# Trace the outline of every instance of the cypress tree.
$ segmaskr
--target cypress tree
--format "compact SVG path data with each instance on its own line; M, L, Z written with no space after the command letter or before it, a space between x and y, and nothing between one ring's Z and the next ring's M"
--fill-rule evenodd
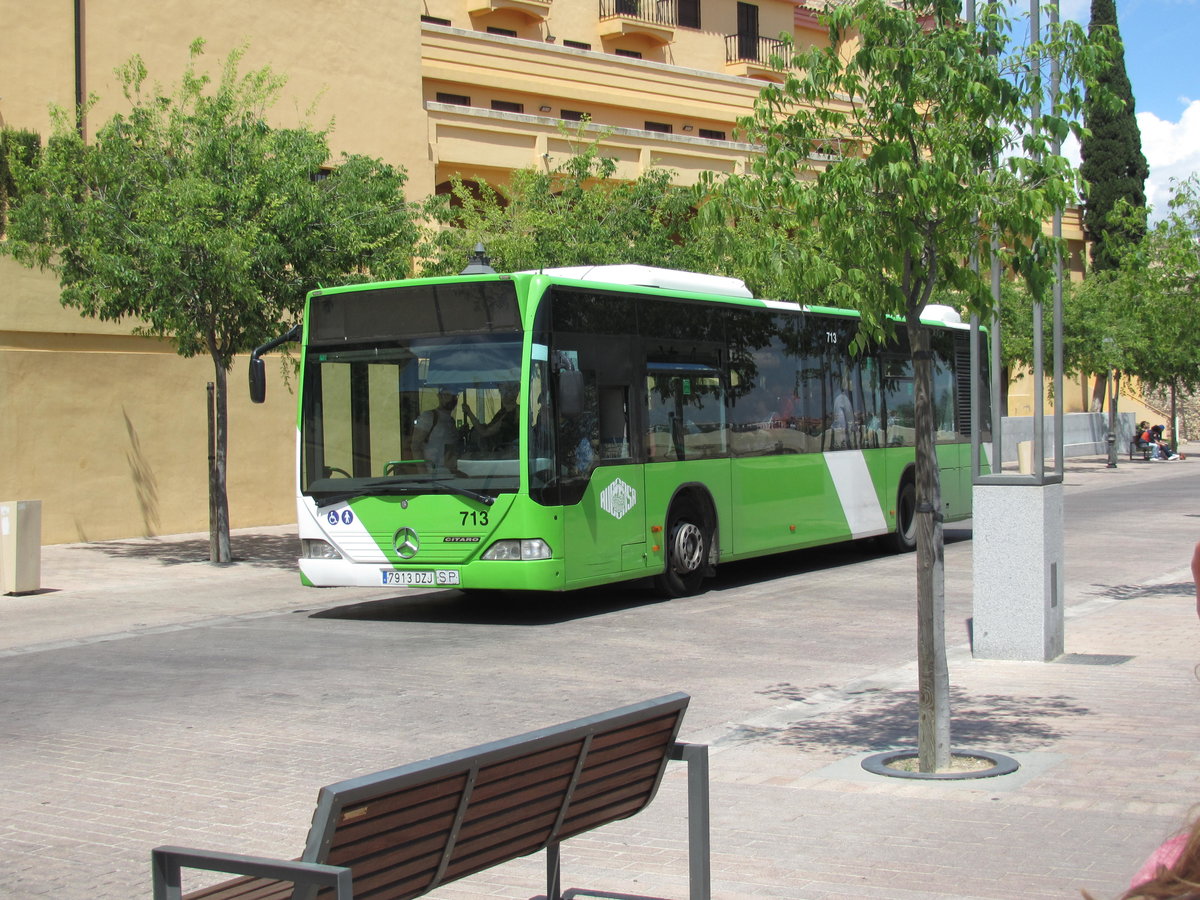
M1124 199L1135 208L1144 208L1146 204L1144 185L1149 170L1141 148L1141 138L1135 115L1135 103L1125 66L1124 53L1117 23L1115 0L1092 0L1089 36L1096 37L1102 29L1110 29L1113 39L1113 57L1098 79L1102 89L1122 102L1121 108L1113 109L1089 93L1085 103L1084 122L1092 134L1081 143L1081 174L1090 186L1083 213L1083 227L1092 245L1093 268L1097 271L1117 268L1116 245L1122 241L1140 241L1146 232L1144 226L1122 226L1110 221L1110 215L1120 200Z

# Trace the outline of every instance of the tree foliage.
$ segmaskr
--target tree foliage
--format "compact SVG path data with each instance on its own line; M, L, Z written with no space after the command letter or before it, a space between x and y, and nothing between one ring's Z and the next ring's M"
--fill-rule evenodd
M740 124L747 138L764 146L748 175L728 178L705 212L739 222L750 220L774 237L756 261L796 299L858 309L863 317L857 346L878 340L894 328L892 316L904 323L913 352L916 386L918 529L918 609L921 707L920 752L922 771L944 767L948 759L948 690L943 633L942 542L938 472L934 453L929 334L919 324L920 314L937 289L958 292L968 311L988 318L992 305L989 283L969 265L974 253L986 274L992 252L1022 275L1035 298L1047 294L1057 245L1043 233L1043 223L1077 196L1078 180L1068 161L1054 151L1054 142L1065 137L1082 105L1081 77L1095 65L1097 50L1071 22L1051 29L1043 39L1020 47L1002 4L982 4L976 28L964 26L953 0L856 0L826 9L830 45L792 54L785 82L764 89L752 115ZM1032 100L1043 97L1043 68L1052 58L1062 67L1061 91L1035 115Z
M517 271L544 267L630 263L691 268L699 256L694 247L682 239L692 217L693 193L672 184L669 170L649 169L633 181L615 180L616 159L604 155L599 141L576 142L571 155L552 168L516 170L506 186L494 186L484 181L465 182L460 178L451 179L451 193L433 200L429 216L443 225L427 254L423 274L451 274L460 270L475 243L483 242L497 271Z
M108 120L89 143L76 132L76 110L53 109L54 130L46 148L29 165L10 155L18 195L11 208L6 251L24 264L50 270L61 282L61 302L87 316L108 320L133 319L135 332L171 339L181 356L209 355L216 383L217 465L211 482L215 561L229 561L225 476L227 409L226 377L235 356L263 343L299 315L306 292L318 285L406 274L417 235L413 211L403 198L404 172L376 160L353 156L328 169L327 131L308 127L272 128L266 119L286 80L266 67L242 74L243 47L228 54L217 80L195 68L204 44L197 40L179 86L170 94L148 82L148 72L138 55L116 70L129 108Z
M1126 349L1127 369L1148 385L1193 391L1200 387L1200 343L1196 339L1195 325L1200 315L1200 176L1193 176L1181 182L1174 182L1166 216L1149 228L1142 243L1126 245L1117 270L1108 274L1112 288L1108 295L1116 302L1120 299L1136 310L1140 330L1122 336ZM1144 211L1127 206L1118 209L1119 221L1144 220Z
M0 128L0 235L4 235L6 228L8 206L16 200L17 188L9 161L10 157L15 158L17 164L29 165L40 149L40 137L36 132L20 129Z
M1084 121L1088 130L1081 140L1081 173L1088 186L1083 212L1084 229L1091 244L1095 271L1118 268L1120 248L1113 246L1113 240L1138 243L1145 233L1145 225L1135 217L1113 216L1120 201L1140 210L1146 206L1144 186L1149 168L1142 151L1140 132L1135 115L1135 101L1125 67L1123 46L1119 36L1115 0L1092 0L1089 34L1104 34L1110 45L1110 58L1097 74L1097 90L1088 92L1084 112Z

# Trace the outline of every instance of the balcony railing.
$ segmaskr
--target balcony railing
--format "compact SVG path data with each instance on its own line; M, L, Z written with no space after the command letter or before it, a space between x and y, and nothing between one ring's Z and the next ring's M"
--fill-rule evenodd
M746 62L756 62L768 66L772 56L783 56L784 41L752 34L734 34L725 36L727 63Z
M625 18L657 25L674 26L678 25L678 7L677 0L600 0L599 15L602 20L617 17Z

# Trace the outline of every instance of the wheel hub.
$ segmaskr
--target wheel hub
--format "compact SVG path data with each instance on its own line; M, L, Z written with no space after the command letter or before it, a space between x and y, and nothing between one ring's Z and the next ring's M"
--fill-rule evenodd
M689 522L682 522L675 527L671 539L671 550L672 566L675 571L681 574L687 574L697 571L703 562L703 535L699 527Z

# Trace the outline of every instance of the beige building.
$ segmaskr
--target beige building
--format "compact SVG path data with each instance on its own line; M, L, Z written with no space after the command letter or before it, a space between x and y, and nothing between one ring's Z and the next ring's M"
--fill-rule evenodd
M285 100L273 109L278 124L334 122L332 149L377 156L408 169L410 199L444 190L452 174L501 182L516 168L551 165L571 152L559 125L588 117L625 178L655 166L673 169L680 183L692 183L703 170L730 171L744 164L753 147L734 140L735 120L750 111L782 32L806 46L825 39L812 10L792 0L430 0L421 3L337 0L184 3L177 0L77 0L73 5L0 0L0 126L50 132L49 104L68 106L94 92L100 99L84 125L90 134L123 103L113 69L138 52L155 80L170 89L187 63L189 45L197 36L207 39L205 65L214 69L233 47L248 46L244 69L266 64L289 77ZM167 343L129 336L131 323L98 323L59 307L55 281L0 259L0 499L41 499L44 542L51 543L206 530L207 526L206 385L213 377L208 359L181 360ZM243 388L245 365L231 372L229 495L233 527L294 520L295 400L274 376L266 407L252 407ZM1078 220L1068 222L1068 235L1079 244Z

